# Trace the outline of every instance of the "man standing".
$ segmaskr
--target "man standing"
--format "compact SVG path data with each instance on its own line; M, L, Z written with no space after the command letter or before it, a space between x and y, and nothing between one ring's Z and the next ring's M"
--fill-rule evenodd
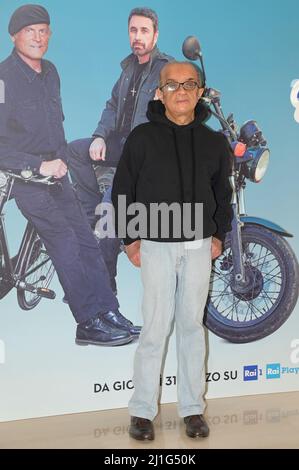
M0 79L5 85L5 100L0 105L0 165L1 169L21 172L25 170L44 176L51 176L61 183L50 188L23 182L19 180L14 183L13 194L17 205L23 214L35 227L53 262L61 284L68 299L69 306L78 324L76 338L77 343L105 345L112 346L126 344L132 340L129 327L117 328L115 317L123 318L118 310L119 304L111 289L108 274L95 238L67 177L66 144L63 126L63 114L60 95L60 81L56 69L52 63L42 59L47 50L51 34L49 14L44 7L37 5L24 5L16 10L12 16L9 25L9 33L14 44L14 51L0 66Z
M204 418L205 366L205 338L203 324L203 316L208 294L212 260L221 254L225 233L231 229L232 212L230 203L232 191L229 180L231 153L225 137L207 127L204 123L208 115L207 110L199 101L205 88L199 70L192 63L170 63L163 68L160 81L159 100L149 103L148 116L150 122L137 127L128 138L114 179L112 199L116 214L116 229L118 234L121 228L118 222L126 218L126 234L124 241L128 257L135 266L140 267L144 290L142 309L144 323L135 357L134 368L134 393L129 405L131 417L130 435L137 440L154 440L154 431L152 421L157 414L161 366L166 342L174 317L176 322L178 372L177 376L179 413L186 423L186 432L189 437L208 437L209 430ZM161 216L158 223L148 216L150 210L158 204L178 205L180 209L178 219L170 211L168 221ZM200 237L195 234L185 236L185 208L189 210L193 226L199 210L198 203L202 209ZM131 229L134 224L131 203L147 208L147 215L143 219L146 229L146 236L139 218L139 236ZM126 210L120 213L119 196L126 197ZM165 235L165 226L169 226L169 236Z
M93 134L93 138L77 140L69 144L69 158L70 172L80 201L88 217L90 223L93 229L96 223L95 209L101 201L101 197L95 173L95 164L103 166L117 166L126 139L131 131L138 125L148 121L146 114L148 104L150 100L154 99L159 80L159 74L164 65L174 59L158 51L156 45L159 35L157 14L149 8L136 8L130 12L128 21L129 37L132 54L121 62L122 74L113 89L111 98L106 105L97 128ZM120 250L120 240L116 238L101 238L101 243L104 259L109 272L112 290L116 293L117 258ZM111 202L111 188L105 195L103 202Z

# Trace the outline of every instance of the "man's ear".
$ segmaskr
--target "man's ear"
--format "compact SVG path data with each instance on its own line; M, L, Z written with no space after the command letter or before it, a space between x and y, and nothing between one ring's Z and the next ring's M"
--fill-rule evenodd
M15 43L16 38L14 34L13 36L10 36L13 43Z
M154 97L154 101L156 101L160 99L158 94L158 90L160 89L156 89L155 96Z
M164 105L163 93L159 88L157 88L155 96L155 99L160 100Z
M198 100L199 102L202 97L205 90L205 88L200 88L198 91Z
M156 31L154 35L154 48L156 46L159 36L159 31Z

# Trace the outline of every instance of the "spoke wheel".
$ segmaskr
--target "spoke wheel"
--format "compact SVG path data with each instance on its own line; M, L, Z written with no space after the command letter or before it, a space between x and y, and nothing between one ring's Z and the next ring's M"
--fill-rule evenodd
M54 275L55 270L51 260L48 255L42 242L37 234L33 242L28 250L23 263L20 274L23 281L38 288L48 288ZM18 296L18 303L23 310L30 310L36 307L42 298L37 294L22 290L23 289L18 289L17 298Z
M232 249L229 235L226 239L223 255L215 261L212 272L206 319L206 326L217 335L232 342L243 343L257 340L267 336L275 331L287 320L294 308L298 297L298 266L296 257L291 248L284 238L262 227L247 224L242 231L242 241L244 253L244 265L246 276L246 284L242 286L235 282L235 276L232 259Z

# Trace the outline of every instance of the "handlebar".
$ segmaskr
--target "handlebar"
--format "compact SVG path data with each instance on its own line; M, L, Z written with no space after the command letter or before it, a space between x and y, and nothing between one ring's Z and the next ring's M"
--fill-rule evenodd
M236 126L234 120L229 121L224 115L221 105L221 92L213 88L206 88L202 100L209 108L211 114L220 122L222 129L225 133L231 142L237 140L238 136L237 137ZM214 110L210 107L213 106Z
M5 174L10 178L16 179L20 180L24 182L28 182L32 183L41 184L49 186L57 185L60 181L51 176L47 176L45 177L41 175L35 175L30 171L24 171L19 174L9 170L10 171L1 171Z
M40 175L35 175L30 171L28 170L21 172L21 174L8 170L0 170L0 214L2 214L3 208L5 203L10 199L11 193L15 180L20 180L26 183L42 184L43 185L50 186L61 185L60 180L55 179L51 176L44 177Z

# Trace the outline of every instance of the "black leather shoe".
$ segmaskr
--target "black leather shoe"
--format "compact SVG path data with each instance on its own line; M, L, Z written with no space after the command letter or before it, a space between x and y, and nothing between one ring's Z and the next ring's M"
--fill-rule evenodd
M131 321L126 318L125 318L118 310L114 312L110 311L103 314L101 314L101 318L110 326L115 328L119 328L129 332L131 335L135 336L139 336L141 331L141 327L139 326L135 326Z
M147 441L151 441L155 439L154 433L154 429L152 421L149 420L144 418L136 417L132 416L131 419L131 424L129 428L129 435L133 438L137 440Z
M130 343L133 339L132 335L128 331L117 328L113 328L108 324L101 318L101 313L98 316L85 322L78 325L76 335L76 343L80 345L92 344L104 346L115 346L124 345Z
M186 432L187 436L192 438L201 437L208 437L209 433L209 428L203 416L204 415L192 415L184 418L184 422L186 423Z

